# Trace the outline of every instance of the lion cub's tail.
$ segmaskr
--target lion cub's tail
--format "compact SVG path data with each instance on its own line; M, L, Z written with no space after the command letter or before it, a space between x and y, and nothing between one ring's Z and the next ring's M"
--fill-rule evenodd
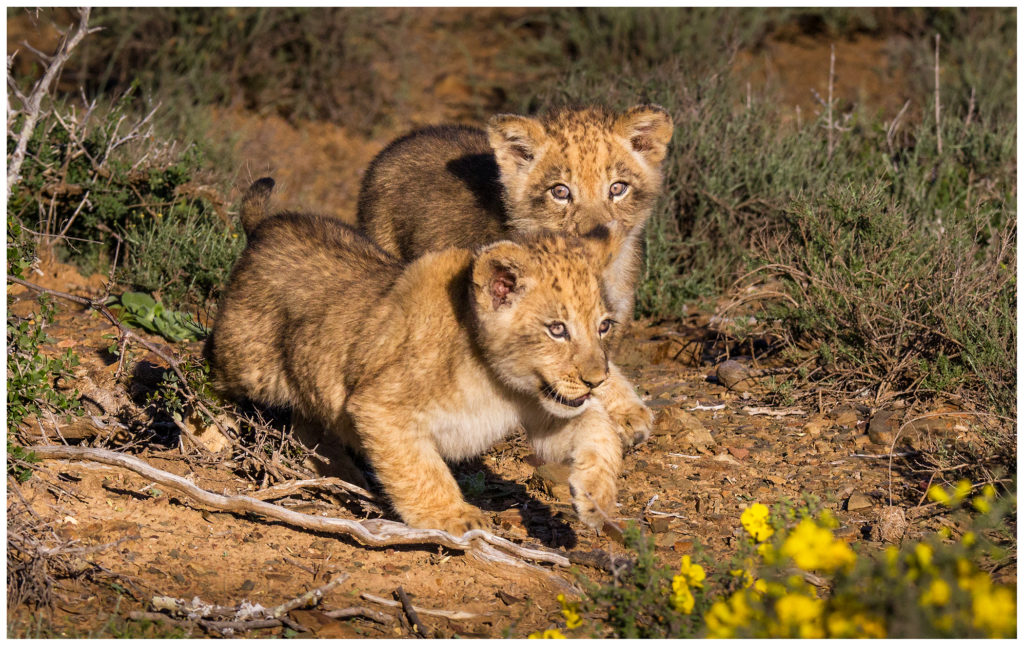
M266 217L269 203L269 197L276 182L271 178L265 177L256 181L248 188L241 201L240 218L246 235L250 236L262 220Z

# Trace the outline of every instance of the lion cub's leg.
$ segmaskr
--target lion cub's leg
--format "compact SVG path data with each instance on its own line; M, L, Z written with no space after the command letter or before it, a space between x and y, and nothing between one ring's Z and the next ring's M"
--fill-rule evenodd
M588 409L578 416L567 420L549 420L549 425L528 428L527 433L536 452L541 458L548 461L567 462L571 464L569 482L573 497L574 508L582 521L594 529L600 529L607 518L614 518L616 507L617 481L622 466L622 453L618 429L599 401L593 401Z
M654 415L636 393L633 385L615 364L609 364L609 376L601 386L595 391L598 399L603 405L612 421L616 425L623 451L648 439L652 428Z
M454 477L430 438L421 437L414 431L391 424L360 418L357 422L367 456L379 481L388 495L394 509L406 524L418 528L438 528L457 536L469 530L488 527L490 522L487 516L479 509L465 502ZM390 422L398 416L390 415Z
M310 456L303 463L321 477L336 477L366 489L371 488L362 471L354 461L349 451L357 449L357 444L350 440L346 441L347 433L344 428L331 433L326 430L321 423L306 416L298 409L292 409L292 430L296 439L307 448L316 451L316 456Z

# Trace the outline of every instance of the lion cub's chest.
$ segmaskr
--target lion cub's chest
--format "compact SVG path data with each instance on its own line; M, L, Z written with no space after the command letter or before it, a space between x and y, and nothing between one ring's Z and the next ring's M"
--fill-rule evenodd
M430 428L431 436L442 456L449 460L461 460L479 455L510 433L520 422L521 414L518 406L504 396L486 377L482 379L468 377L460 380L444 402L436 402L430 409L422 411L424 423Z

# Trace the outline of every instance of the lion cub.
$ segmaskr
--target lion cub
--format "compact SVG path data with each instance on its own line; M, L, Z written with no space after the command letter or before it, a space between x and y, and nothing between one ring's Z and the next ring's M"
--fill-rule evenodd
M617 222L625 233L616 244L605 278L614 315L620 322L632 319L636 285L640 275L644 226L662 189L662 165L674 126L668 112L656 105L639 105L619 114L595 107L563 109L539 118L511 115L495 115L484 130L461 126L434 127L416 131L391 143L373 160L362 182L358 205L358 226L379 246L407 262L426 253L454 246L473 248L507 238L511 233L544 230L584 234L597 226Z
M323 426L339 441L364 452L399 516L411 526L443 529L455 534L487 525L485 514L465 502L445 461L475 457L522 424L537 454L545 460L572 463L570 481L579 518L594 528L615 508L616 480L621 468L620 419L636 411L638 400L630 385L609 366L605 344L613 316L596 273L608 263L616 234L601 226L584 238L538 233L473 249L453 248L427 254L406 266L336 219L292 212L263 217L274 181L263 178L252 185L243 200L241 212L249 243L234 268L206 349L218 387L226 394L269 405L291 407L298 417Z

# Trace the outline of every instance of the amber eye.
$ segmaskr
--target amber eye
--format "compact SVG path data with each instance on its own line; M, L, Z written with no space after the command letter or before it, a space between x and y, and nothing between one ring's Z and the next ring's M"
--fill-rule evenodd
M609 192L610 197L614 198L621 197L627 193L629 189L629 185L624 182L616 182L610 185Z
M562 184L558 184L550 189L550 193L555 200L562 202L568 201L571 197L571 192L569 188Z
M554 339L568 339L569 335L568 331L564 323L557 321L547 325L548 332Z
M599 335L603 336L610 330L615 321L611 319L606 319L600 323L599 328Z

